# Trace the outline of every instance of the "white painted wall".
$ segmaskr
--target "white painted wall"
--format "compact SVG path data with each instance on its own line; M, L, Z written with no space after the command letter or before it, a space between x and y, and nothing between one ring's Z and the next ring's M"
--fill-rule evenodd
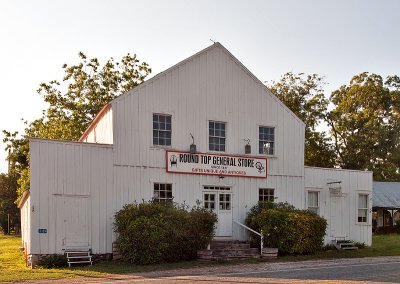
M83 142L96 143L109 144L113 144L113 128L112 109L108 104L98 115L85 133L80 139L79 141Z
M30 231L31 237L31 246L30 253L35 254L61 253L68 246L85 246L76 243L76 239L87 240L87 246L92 248L93 253L112 253L112 228L114 209L112 205L113 201L113 184L112 145L67 142L39 139L30 139L31 187L30 191L31 223ZM47 229L47 234L38 234L38 228Z
M31 240L30 221L30 197L28 197L24 202L21 208L20 207L21 221L21 232L22 246L25 249L24 254L30 254L31 249L30 248Z
M371 245L372 239L372 172L355 171L351 170L330 169L305 167L305 186L306 196L308 191L318 191L320 198L320 210L319 215L325 218L328 222L327 234L325 240L327 244L333 239L343 237L355 241ZM358 194L369 194L369 200L368 221L365 223L359 223L357 220L358 208ZM332 181L341 181L342 192L342 196L337 197L329 192L329 186L327 183ZM305 200L305 208L307 208L307 200Z

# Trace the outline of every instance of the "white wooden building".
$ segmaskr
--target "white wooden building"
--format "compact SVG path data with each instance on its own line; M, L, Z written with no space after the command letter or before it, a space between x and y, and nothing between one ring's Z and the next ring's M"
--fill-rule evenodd
M113 231L113 216L125 204L154 198L162 200L173 198L174 202L194 205L198 202L215 211L219 217L215 237L242 240L248 237L247 232L232 220L243 223L249 209L260 200L272 200L276 202L287 202L299 208L309 208L328 220L326 243L338 238L345 238L371 245L371 207L372 173L366 172L304 167L304 123L265 87L247 68L218 42L145 82L105 106L79 140L75 142L35 139L30 140L31 191L20 203L23 227L23 241L27 254L34 261L35 256L60 253L71 247L88 247L95 254L112 253L112 244L116 237Z

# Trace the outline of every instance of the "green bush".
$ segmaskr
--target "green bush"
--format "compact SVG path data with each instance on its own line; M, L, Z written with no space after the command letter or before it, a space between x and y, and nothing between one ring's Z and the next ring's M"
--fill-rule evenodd
M265 247L277 247L280 254L311 254L322 249L327 223L325 219L307 210L297 210L292 205L285 203L276 204L260 203L252 208L246 219L246 224L254 230L263 232ZM254 235L252 236L257 239L259 243L259 239Z
M63 255L50 255L48 256L42 257L39 262L39 267L42 268L49 269L63 267L67 266L67 260L65 256Z
M176 206L171 203L164 204L153 202L144 202L140 204L129 204L124 206L115 216L115 230L118 234L117 245L123 259L132 263L139 264L147 264L195 259L197 256L197 250L205 248L213 238L214 228L217 218L215 214L199 207L195 207L188 211L186 206Z

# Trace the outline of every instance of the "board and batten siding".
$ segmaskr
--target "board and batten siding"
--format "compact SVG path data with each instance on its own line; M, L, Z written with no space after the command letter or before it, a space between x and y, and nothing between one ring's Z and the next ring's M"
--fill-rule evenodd
M85 143L79 143L40 139L30 139L31 186L30 191L31 225L30 229L31 237L31 254L47 254L62 253L67 246L83 246L82 243L73 243L81 237L92 250L93 253L112 253L113 223L113 216L114 212L112 146L108 145ZM47 233L38 233L39 228L46 229Z
M226 146L226 154L244 154L245 139L249 139L252 147L252 155L258 155L259 126L268 126L275 127L275 155L269 159L268 171L269 175L300 177L304 175L304 124L259 81L221 46L214 46L182 62L138 86L124 95L111 102L113 113L115 165L126 166L165 168L165 153L152 145L152 117L153 113L168 114L172 116L172 148L183 151L188 150L192 140L190 134L194 135L194 141L199 152L208 152L208 124L209 120L226 122L227 133Z
M348 170L305 167L305 185L306 197L308 191L315 191L319 192L319 215L326 219L328 223L326 234L325 243L329 243L332 239L345 237L347 239L371 245L372 241L372 172ZM357 219L358 209L358 194L369 194L369 209L366 223L359 223ZM342 196L336 196L330 193L328 182L341 181ZM304 207L307 208L307 203Z
M151 200L153 196L153 184L159 182L172 184L172 194L176 203L188 205L190 207L200 204L201 206L203 199L203 186L225 186L231 188L232 200L232 219L243 223L248 213L252 206L256 205L259 199L259 188L273 188L275 191L276 202L288 202L294 205L298 208L303 208L304 202L303 178L295 177L271 176L267 179L244 178L238 177L226 177L222 179L217 176L203 175L175 174L167 173L165 169L125 166L114 166L115 184L115 196L117 211L127 203L138 202L139 204L143 200ZM233 226L232 234L233 239L240 240L246 240L247 233L240 227Z
M22 246L24 249L24 253L25 255L29 255L31 250L31 236L30 223L31 225L30 218L31 210L30 201L30 197L29 197L22 203L24 204L20 207L21 221L21 232Z
M97 143L108 144L113 144L113 127L112 110L111 105L107 104L100 112L96 117L88 128L79 140L81 142Z

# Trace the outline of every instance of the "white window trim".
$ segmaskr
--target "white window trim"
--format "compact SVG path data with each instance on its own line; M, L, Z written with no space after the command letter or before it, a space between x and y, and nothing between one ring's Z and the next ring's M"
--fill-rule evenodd
M273 191L273 200L269 202L275 202L276 198L277 200L276 193L276 189L271 187L259 187L258 190L258 203L260 200L259 201L260 197L260 189L268 189Z
M174 120L174 115L171 113L156 112L152 112L151 114L150 121L150 130L151 128L150 135L150 149L173 149L174 141L175 140L173 128L175 123ZM153 142L153 115L158 115L171 116L171 145L154 145Z
M226 121L221 120L217 119L207 119L206 127L207 138L207 142L206 147L207 151L205 152L212 153L220 154L223 153L229 153L228 146L228 137L229 131L228 126L228 122ZM210 139L209 130L209 122L212 122L225 123L225 135L226 133L225 140L225 151L220 151L210 150L209 143L209 137Z
M151 191L151 196L150 200L153 200L154 198L154 185L157 184L171 184L171 188L172 200L170 201L175 202L177 201L175 201L174 190L175 184L173 182L159 181L150 181Z
M277 133L279 128L277 125L273 124L258 124L257 127L257 136L255 140L253 141L257 141L256 148L256 156L260 156L264 157L266 156L269 158L275 159L278 158L277 153L278 152L277 149L278 144L277 141ZM261 154L259 152L259 128L261 127L270 127L275 129L274 132L274 142L275 144L274 153L273 155L269 155Z
M320 215L320 202L321 192L319 190L315 190L311 189L309 190L307 190L306 201L306 209L308 210L310 208L309 204L309 193L317 193L317 206L312 206L311 208L317 208L317 214Z
M356 191L355 206L355 224L361 226L371 226L372 224L372 206L371 208L372 200L372 192L368 191ZM368 201L367 208L367 221L365 222L359 222L358 219L358 212L359 208L358 207L358 203L359 195L367 195L367 203Z

